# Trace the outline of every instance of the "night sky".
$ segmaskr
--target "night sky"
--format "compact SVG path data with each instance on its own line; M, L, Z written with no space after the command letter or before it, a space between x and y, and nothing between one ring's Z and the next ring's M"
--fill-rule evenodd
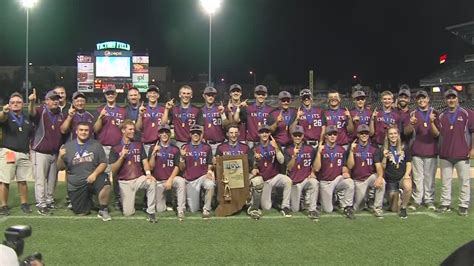
M448 59L473 52L474 48L445 30L446 26L467 22L474 19L474 0L468 0L353 1L261 0L224 0L221 8L213 18L213 80L223 77L229 82L250 83L249 69L255 71L260 82L267 74L274 74L281 84L306 84L308 69L314 69L318 79L333 84L340 80L350 80L355 73L366 84L389 82L397 84L405 82L413 86L417 85L419 80L437 69L439 55L448 52ZM93 51L97 42L109 40L117 40L130 43L135 52L149 51L152 66L171 66L174 80L191 80L198 74L207 72L209 17L204 13L197 0L137 0L133 1L105 0L40 0L39 4L30 11L30 60L35 65L74 65L77 51ZM0 65L24 65L25 33L25 12L17 0L0 0Z

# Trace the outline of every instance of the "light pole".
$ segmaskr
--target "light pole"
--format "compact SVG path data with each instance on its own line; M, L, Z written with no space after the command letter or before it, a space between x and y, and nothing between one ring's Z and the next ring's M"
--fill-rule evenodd
M249 71L249 73L252 77L253 75L253 83L255 87L256 85L256 73L252 71Z
M211 42L212 44L212 16L217 10L220 6L222 1L220 0L200 0L201 5L209 16L209 48L208 75L208 86L212 86L211 77L211 63L212 47Z
M26 10L26 42L25 71L25 89L26 95L25 100L26 98L26 103L28 103L29 91L29 9L33 7L38 1L39 0L21 0L22 7L23 6Z

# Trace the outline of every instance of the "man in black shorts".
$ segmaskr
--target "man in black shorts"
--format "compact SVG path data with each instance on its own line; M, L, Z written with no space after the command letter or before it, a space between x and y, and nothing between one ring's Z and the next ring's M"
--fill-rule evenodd
M107 160L102 145L94 139L90 139L90 128L88 122L80 122L76 129L77 138L70 141L61 147L57 164L59 169L66 170L68 176L67 183L67 187L68 195L72 203L72 209L74 213L81 215L88 215L93 205L92 196L94 194L98 195L98 199L100 206L98 217L105 221L110 221L111 217L108 211L108 201L110 193L110 182L107 175L104 172L107 166Z

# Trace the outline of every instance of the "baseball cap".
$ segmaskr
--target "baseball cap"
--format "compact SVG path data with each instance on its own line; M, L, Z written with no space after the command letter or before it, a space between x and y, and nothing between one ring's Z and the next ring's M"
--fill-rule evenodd
M53 90L50 90L50 92L49 90L45 96L45 99L58 99L60 98L59 94L55 93L57 92Z
M370 130L369 131L369 126L365 124L362 124L358 125L357 129L357 133L365 132L369 132Z
M415 97L417 98L422 96L425 97L429 97L427 92L423 90L419 90L419 92L418 90Z
M411 97L411 93L409 88L408 85L405 84L401 86L399 91L398 93L399 97L401 95L405 95L409 97Z
M19 98L23 99L23 97L19 92L15 92L10 95L10 99L14 97L21 97Z
M81 97L85 99L86 99L86 97L84 93L82 92L77 91L73 93L72 98L73 99L77 99L75 98Z
M111 86L109 86L103 89L103 93L106 93L112 91L112 92L116 92L115 88Z
M167 124L163 124L165 125L161 125L159 128L158 132L165 131L171 132L171 129L169 125Z
M258 130L258 134L259 133L266 131L271 132L270 128L271 127L265 124L261 126L260 126Z
M202 126L195 124L192 126L191 125L190 132L190 133L198 131L199 132L203 132L203 130Z
M241 91L242 91L242 89L240 85L238 84L232 84L229 89L229 92L233 90L237 89Z
M306 96L307 96L311 97L312 95L311 91L308 89L304 89L300 91L300 97L303 98Z
M296 126L290 129L290 132L292 135L296 133L304 134L304 130L302 126L298 125L296 125Z
M451 95L453 95L457 97L458 97L458 95L457 91L453 89L451 89L447 90L444 94L445 97L447 97Z
M353 92L352 97L354 99L358 98L359 97L366 97L366 95L364 91L360 90L357 90Z
M325 134L329 134L335 132L337 133L338 131L336 126L332 125L328 126L327 125L325 132Z
M159 88L155 85L152 85L148 86L147 92L154 91L158 93L159 93Z
M259 85L255 87L254 91L255 93L258 92L263 92L267 93L267 89L266 86L262 85Z
M292 97L292 95L287 91L281 91L278 96L280 100L283 99L287 98L291 99Z
M213 87L207 87L205 88L203 93L206 94L217 94L217 90Z

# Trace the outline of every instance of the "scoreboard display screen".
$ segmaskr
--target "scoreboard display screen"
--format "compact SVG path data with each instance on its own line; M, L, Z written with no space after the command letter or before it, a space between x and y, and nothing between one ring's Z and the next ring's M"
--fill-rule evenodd
M131 57L109 56L97 56L95 61L96 67L95 66L96 73L95 77L125 78L131 78Z

